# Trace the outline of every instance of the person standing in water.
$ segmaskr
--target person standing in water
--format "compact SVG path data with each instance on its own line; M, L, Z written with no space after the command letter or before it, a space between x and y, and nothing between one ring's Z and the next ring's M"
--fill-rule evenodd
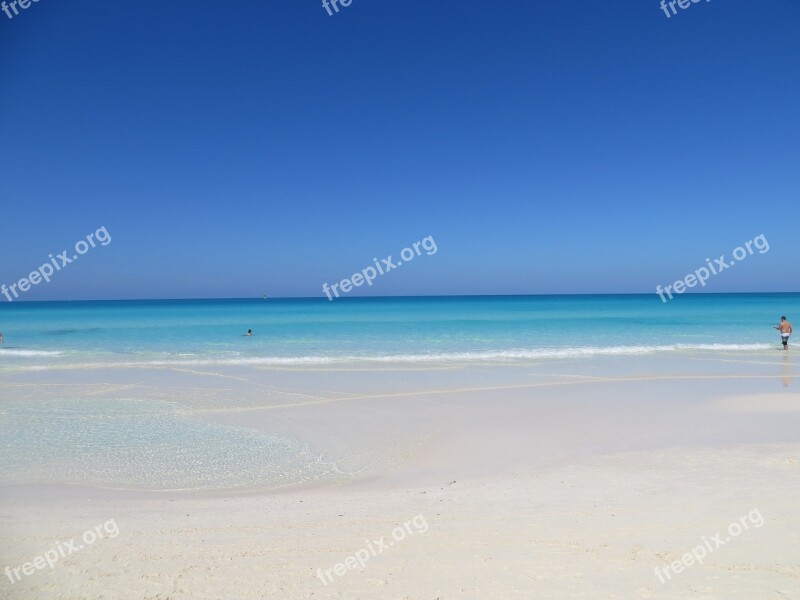
M781 321L779 325L773 328L776 329L780 332L784 351L785 350L788 350L788 341L791 334L793 330L791 323L787 320L786 316L782 316Z
M248 329L247 333L243 335L248 336L252 336L253 334L252 335L252 330L250 329Z

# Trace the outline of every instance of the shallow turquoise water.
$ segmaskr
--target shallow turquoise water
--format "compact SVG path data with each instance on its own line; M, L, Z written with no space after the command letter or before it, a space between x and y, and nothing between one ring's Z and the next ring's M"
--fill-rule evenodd
M19 483L76 483L115 487L180 490L211 489L266 485L272 487L324 479L336 468L302 441L248 429L223 426L181 415L180 406L171 403L123 399L56 399L3 402L0 411L0 453L3 457L0 481Z
M463 297L345 299L208 300L0 303L0 328L7 341L0 351L1 367L73 364L221 363L226 364L328 363L341 361L520 360L542 357L665 352L714 347L749 350L776 347L777 337L772 327L783 314L800 316L800 294L698 294L681 296L666 304L654 295ZM251 338L241 335L249 328L255 332Z

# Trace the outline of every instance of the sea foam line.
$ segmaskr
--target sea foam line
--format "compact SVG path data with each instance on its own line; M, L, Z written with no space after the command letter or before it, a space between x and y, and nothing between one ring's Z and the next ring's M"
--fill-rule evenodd
M64 353L60 351L42 351L36 350L14 349L7 349L0 349L0 356L6 355L9 356L21 356L25 357L42 356L56 356Z
M79 364L68 365L73 368L84 367L134 367L229 366L287 366L298 365L315 366L354 363L440 363L479 362L483 361L520 362L528 360L547 359L589 358L597 356L628 356L687 351L752 351L767 350L772 347L767 344L716 344L676 344L652 346L621 346L597 347L516 349L489 351L430 353L416 354L321 356L280 357L274 356L225 358L216 357L189 359L185 358ZM60 354L40 351L19 351L31 353L26 356L42 356Z
M258 365L327 364L351 362L370 362L385 363L398 362L411 363L436 361L447 362L495 360L519 360L549 358L573 358L599 356L632 355L696 350L723 351L750 350L762 350L771 348L768 344L674 344L657 346L628 346L520 349L474 352L464 352L380 355L351 355L339 357L314 356L294 357L257 357L226 359L222 358L200 359L181 361L149 361L142 364L155 365L171 365L175 364L198 365L222 364L233 365Z

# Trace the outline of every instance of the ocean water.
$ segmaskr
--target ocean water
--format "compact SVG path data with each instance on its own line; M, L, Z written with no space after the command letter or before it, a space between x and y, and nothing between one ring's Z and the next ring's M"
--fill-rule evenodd
M367 451L324 444L324 430L280 428L275 413L257 412L248 420L224 419L199 409L296 402L281 386L238 387L227 391L162 387L163 379L132 378L136 385L109 386L94 373L95 386L81 376L81 367L171 365L176 367L198 365L324 365L362 368L366 365L521 363L549 360L591 360L595 356L676 355L683 353L777 353L778 336L772 327L783 313L800 321L800 294L686 295L664 305L656 295L337 299L229 300L0 303L0 329L6 337L0 356L0 483L66 483L130 489L169 490L271 489L296 484L318 484L350 478L408 453L412 438ZM56 374L57 385L37 379L40 369L71 369ZM242 336L250 327L253 337Z
M0 303L0 330L6 337L0 349L0 369L86 365L211 364L330 364L437 361L510 361L699 350L765 350L776 347L777 335L772 328L783 314L800 321L800 293L784 294L698 294L681 296L665 304L655 294L639 295L380 298L314 299L33 302ZM253 337L242 335L251 328Z

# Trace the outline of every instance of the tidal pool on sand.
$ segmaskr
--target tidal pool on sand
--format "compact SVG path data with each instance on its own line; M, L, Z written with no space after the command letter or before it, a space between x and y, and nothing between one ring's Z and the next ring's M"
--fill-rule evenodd
M0 478L5 483L51 483L56 482L158 490L191 490L248 487L273 487L336 478L336 464L300 440L244 428L225 426L199 420L196 416L181 413L182 406L168 402L128 399L52 399L46 400L4 403L0 417L0 451L3 457Z

